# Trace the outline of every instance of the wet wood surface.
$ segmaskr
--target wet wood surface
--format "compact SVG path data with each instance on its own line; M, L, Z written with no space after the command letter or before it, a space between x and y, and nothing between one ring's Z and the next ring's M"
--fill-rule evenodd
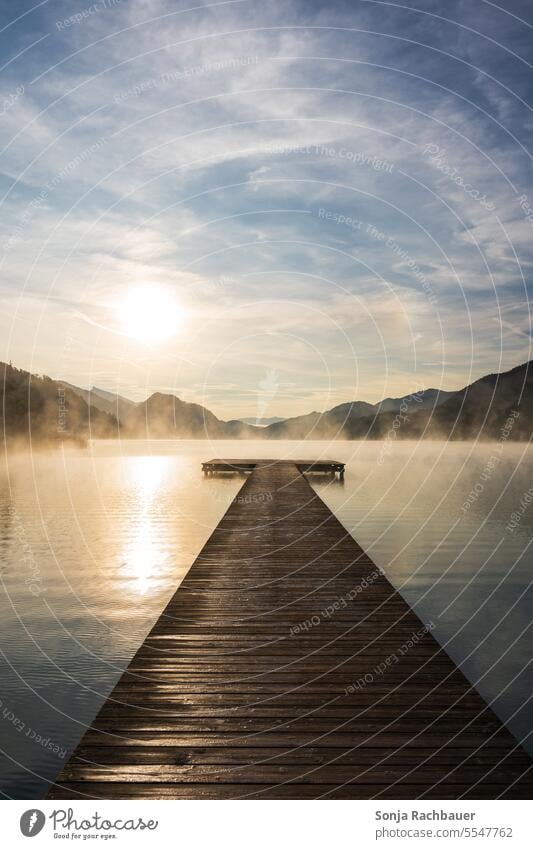
M245 483L50 790L49 798L125 798L387 799L530 798L533 788L531 760L432 636L431 623L423 624L320 498L294 463L259 462Z

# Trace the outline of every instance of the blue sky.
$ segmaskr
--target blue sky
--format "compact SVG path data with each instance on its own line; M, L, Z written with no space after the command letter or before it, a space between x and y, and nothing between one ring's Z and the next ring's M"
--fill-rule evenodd
M84 386L97 385L140 399L159 389L208 406L221 417L296 414L354 399L374 400L428 386L456 388L485 373L505 369L531 358L530 291L533 235L532 121L533 7L527 2L492 3L481 0L390 2L181 2L109 0L51 3L1 2L1 99L1 359ZM147 343L126 333L120 306L138 284L169 295L176 311L176 333Z

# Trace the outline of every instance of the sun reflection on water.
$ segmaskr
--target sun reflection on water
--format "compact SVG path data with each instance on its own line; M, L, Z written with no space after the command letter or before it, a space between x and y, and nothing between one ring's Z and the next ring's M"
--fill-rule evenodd
M127 457L126 479L131 488L132 497L134 504L124 557L125 582L128 589L138 595L145 595L155 582L162 578L168 558L168 550L163 544L164 535L159 503L169 471L170 458L163 456Z

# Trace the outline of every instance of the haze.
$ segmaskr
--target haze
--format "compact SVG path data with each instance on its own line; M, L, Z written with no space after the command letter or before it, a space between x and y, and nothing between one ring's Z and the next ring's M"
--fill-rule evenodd
M529 3L512 2L505 11L490 2L480 17L478 5L436 0L417 11L378 2L224 2L188 10L184 3L134 1L100 4L77 20L71 3L2 3L8 23L0 34L2 57L2 271L0 287L1 360L81 386L96 386L140 400L159 390L206 406L221 417L292 416L359 398L371 402L426 387L456 389L489 372L505 370L532 358L528 291L532 254L533 187L526 146L532 134L527 85L530 24L516 19L531 16ZM135 305L129 320L123 318L138 288L156 292L161 309Z

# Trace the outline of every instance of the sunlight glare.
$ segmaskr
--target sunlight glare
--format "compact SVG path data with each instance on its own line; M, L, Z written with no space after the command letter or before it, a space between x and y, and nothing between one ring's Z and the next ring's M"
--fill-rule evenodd
M171 293L166 289L156 284L140 284L131 288L117 306L117 315L123 331L129 337L145 344L151 344L167 340L176 334L183 320L183 311Z
M155 456L146 456L134 458L129 458L128 469L132 489L135 494L137 509L132 515L131 527L124 558L129 580L128 586L139 595L144 595L163 574L166 561L165 549L161 535L161 525L158 504L169 469L168 458Z

